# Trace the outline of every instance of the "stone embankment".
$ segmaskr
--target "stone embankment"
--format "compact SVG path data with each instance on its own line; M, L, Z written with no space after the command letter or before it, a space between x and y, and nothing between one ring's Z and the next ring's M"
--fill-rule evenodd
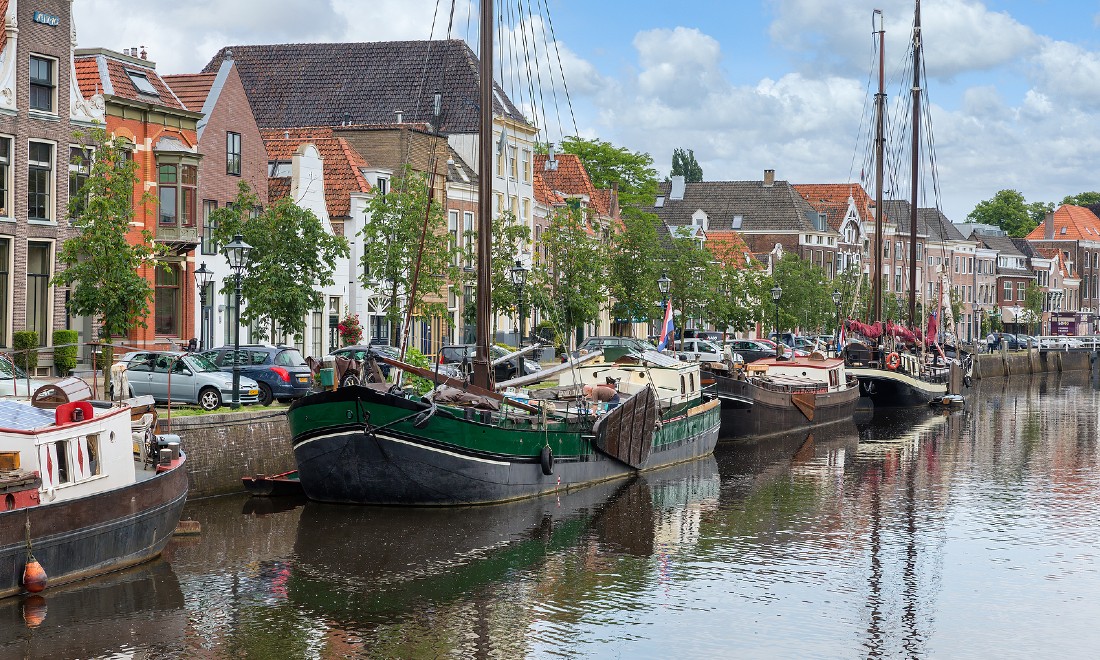
M985 378L1008 377L1026 374L1050 372L1085 371L1090 370L1093 359L1092 353L1085 351L1041 351L1037 349L1016 351L1002 351L989 354L974 355L974 378L979 379Z

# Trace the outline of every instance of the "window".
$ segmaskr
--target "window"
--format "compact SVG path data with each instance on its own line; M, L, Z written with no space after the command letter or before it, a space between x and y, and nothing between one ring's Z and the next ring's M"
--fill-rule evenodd
M1017 282L1017 300L1022 302L1025 298L1025 292L1026 284L1023 282Z
M159 94L156 88L152 85L147 76L144 72L126 69L126 73L139 94L151 96L159 98Z
M470 269L474 268L474 241L475 237L474 230L474 212L463 212L463 229L464 261L464 267Z
M458 253L458 249L460 245L459 238L459 211L455 210L448 210L448 230L450 237L451 248L455 250L454 265L459 266L461 257Z
M890 255L891 249L891 241L884 241L883 259L888 259Z
M173 263L157 263L155 271L155 333L159 336L179 336L180 322L182 315L182 299L180 283L180 265Z
M1004 286L1003 297L1004 301L1012 301L1012 294L1013 288L1011 282L1005 282L1003 286Z
M902 277L900 273L895 273L895 292L902 292Z
M233 132L227 132L226 155L226 173L232 175L241 176L241 134Z
M56 113L55 106L55 95L56 85L55 80L56 60L40 56L31 55L29 63L30 67L29 73L30 89L30 109L50 113Z
M527 183L531 181L531 151L527 149L523 149L521 152L521 165L523 181Z
M12 209L9 204L9 196L12 190L11 173L11 151L12 139L9 137L0 137L0 216L9 217L13 216Z
M215 255L219 252L218 247L214 239L214 232L217 226L216 221L212 216L213 211L217 210L218 206L218 202L214 200L203 200L203 217L202 232L200 250L203 255Z
M522 198L522 218L525 224L530 221L530 198Z
M37 333L39 346L45 346L49 333L50 326L49 317L50 302L49 297L49 281L51 274L52 259L51 254L51 244L46 243L28 242L27 265L26 329Z
M53 164L53 144L38 142L30 142L29 147L28 176L28 216L30 220L48 221L52 219L51 207L51 196Z
M68 483L71 479L70 473L68 443L67 439L53 443L55 449L57 473L57 477L56 484Z
M918 242L916 245L916 260L919 261L923 259L923 243Z
M70 219L74 219L81 216L88 201L88 194L82 190L89 176L92 159L91 151L88 147L76 146L70 146L69 185Z
M187 227L195 227L195 210L197 175L197 168L193 165L162 164L158 166L159 225L172 226L178 224Z
M509 171L510 178L514 180L518 178L517 151L517 147L509 145L507 148Z
M227 292L224 299L225 319L231 319L235 318L236 300L236 296L234 292ZM234 323L223 323L223 343L229 345L234 343Z
M0 346L10 346L8 331L11 317L11 301L9 294L11 271L11 238L0 238Z
M378 177L377 180L376 187L378 195L383 196L387 195L389 190L389 179L386 177Z

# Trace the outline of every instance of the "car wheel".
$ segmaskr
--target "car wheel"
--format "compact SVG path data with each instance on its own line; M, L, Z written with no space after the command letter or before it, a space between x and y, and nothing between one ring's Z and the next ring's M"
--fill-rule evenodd
M355 374L348 374L343 377L340 384L342 386L340 387L355 386L360 384L359 377Z
M273 398L273 394L270 386L264 383L259 383L259 391L258 400L261 405L266 406L271 405Z
M222 404L222 397L219 391L211 387L203 389L200 393L198 399L200 407L204 410L211 411L218 409Z
M293 401L293 399L284 397L282 398L278 398L277 401L284 404L289 403Z

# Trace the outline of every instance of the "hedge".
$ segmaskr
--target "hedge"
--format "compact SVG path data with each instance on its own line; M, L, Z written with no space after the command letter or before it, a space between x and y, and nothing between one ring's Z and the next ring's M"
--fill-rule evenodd
M13 333L14 362L17 366L25 371L31 376L36 371L38 360L38 353L36 349L39 347L39 342L37 332L33 331L18 331Z
M76 344L79 338L78 331L60 329L53 331L52 338L54 349L54 363L59 376L68 376L75 367L77 362L78 347Z

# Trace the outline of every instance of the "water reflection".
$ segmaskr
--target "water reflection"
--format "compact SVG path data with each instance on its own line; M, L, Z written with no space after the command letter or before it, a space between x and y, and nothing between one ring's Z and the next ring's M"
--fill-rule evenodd
M168 576L134 579L110 597L86 597L66 607L63 593L49 594L46 618L37 628L27 628L19 602L0 602L0 656L355 657L953 657L1090 656L1100 643L1094 594L1100 587L1096 539L1100 537L1100 390L1086 373L977 382L964 410L864 412L853 422L756 440L720 443L714 457L617 482L502 506L423 510L333 506L296 501L231 498L192 503L185 513L203 523L202 537L172 541Z

